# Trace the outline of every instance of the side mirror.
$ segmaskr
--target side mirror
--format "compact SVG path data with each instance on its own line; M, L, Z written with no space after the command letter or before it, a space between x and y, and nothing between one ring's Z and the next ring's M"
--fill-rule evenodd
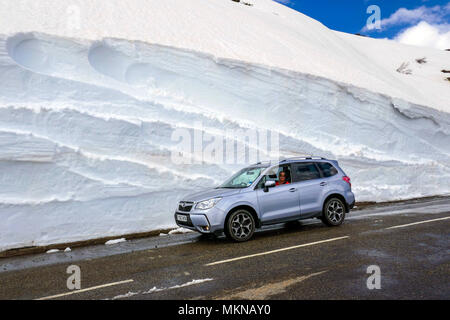
M268 189L276 186L276 182L274 181L266 181L264 185L264 192L268 192L270 190Z

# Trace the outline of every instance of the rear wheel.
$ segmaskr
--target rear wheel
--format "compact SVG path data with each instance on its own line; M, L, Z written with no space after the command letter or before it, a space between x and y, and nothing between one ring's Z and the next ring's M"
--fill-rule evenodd
M229 217L226 225L225 232L228 238L232 240L237 242L241 242L249 240L253 236L255 229L255 222L253 217L251 213L244 209L240 209L232 213Z
M345 206L343 202L338 198L330 198L325 204L323 209L323 213L321 219L326 225L331 226L337 226L342 224L345 218Z

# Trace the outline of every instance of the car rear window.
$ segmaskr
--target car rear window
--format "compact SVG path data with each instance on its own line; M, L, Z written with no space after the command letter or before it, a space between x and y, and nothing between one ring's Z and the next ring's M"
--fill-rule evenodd
M336 175L338 172L336 168L332 165L330 163L322 162L318 162L317 164L322 172L324 177L330 177Z

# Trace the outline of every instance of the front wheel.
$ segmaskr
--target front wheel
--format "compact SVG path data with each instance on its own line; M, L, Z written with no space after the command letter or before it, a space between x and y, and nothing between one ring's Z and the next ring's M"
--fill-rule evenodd
M225 232L228 238L234 241L239 242L243 242L249 240L253 236L255 229L255 222L253 217L251 213L246 210L241 209L234 212L230 215L227 221Z
M345 218L345 206L343 202L338 198L330 198L325 204L323 210L322 216L321 218L322 222L329 226L337 226L342 224Z

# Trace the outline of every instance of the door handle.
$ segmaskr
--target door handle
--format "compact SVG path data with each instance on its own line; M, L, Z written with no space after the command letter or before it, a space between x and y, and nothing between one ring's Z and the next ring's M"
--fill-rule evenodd
M290 191L288 192L294 192L298 189L294 188L292 188L288 190Z
M325 186L328 184L326 182L322 182L321 181L320 186Z

